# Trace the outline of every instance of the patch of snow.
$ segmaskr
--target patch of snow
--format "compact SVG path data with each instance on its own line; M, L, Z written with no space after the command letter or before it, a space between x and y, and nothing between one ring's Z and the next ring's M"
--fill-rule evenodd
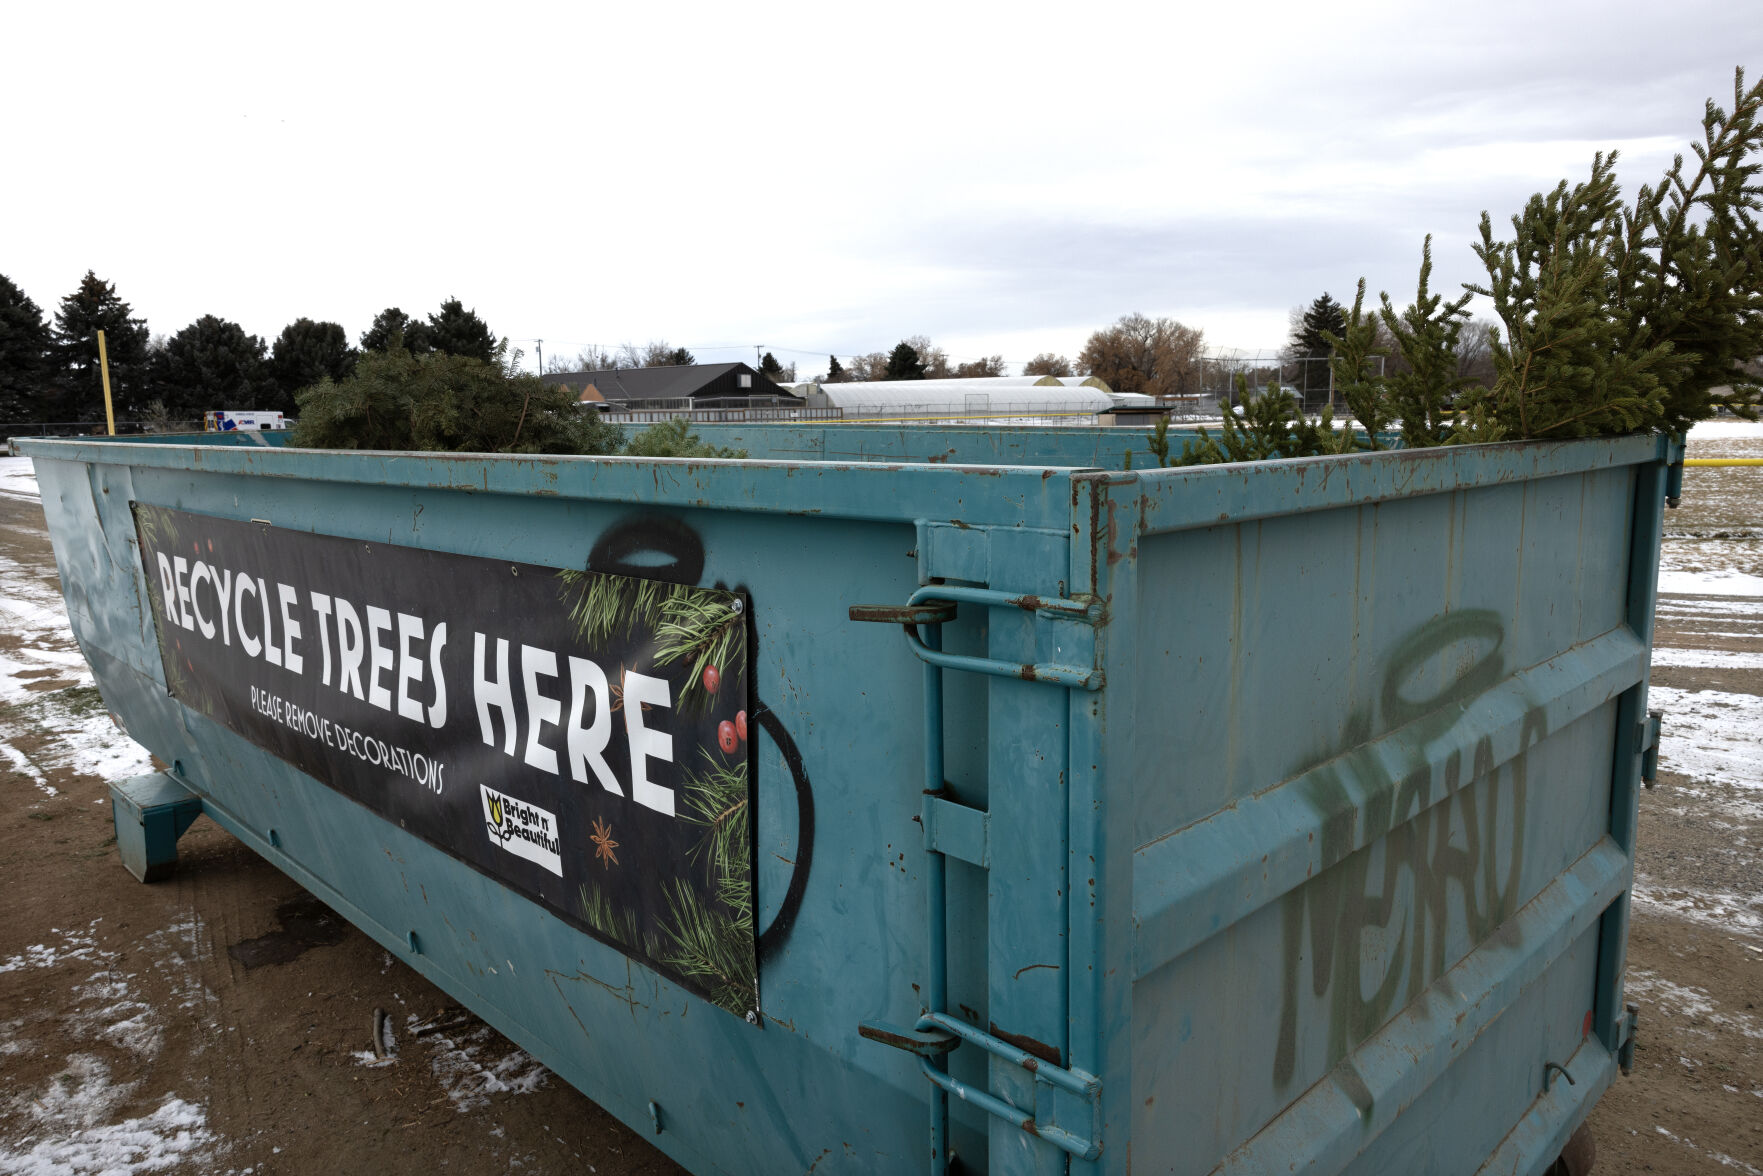
M369 1050L353 1051L350 1056L359 1065L369 1068L384 1068L395 1064L397 1059L393 1056L379 1057Z
M1693 425L1687 437L1687 442L1718 441L1751 438L1763 438L1763 422L1716 419L1698 422Z
M40 501L40 491L35 474L33 460L27 457L0 457L0 495L25 501Z
M90 961L99 957L94 929L101 919L94 919L85 932L64 932L54 928L63 937L61 945L38 944L27 947L24 953L0 960L0 973L32 968L54 967L68 961Z
M1763 930L1763 895L1744 896L1725 892L1702 890L1688 890L1680 887L1661 885L1647 875L1636 873L1631 896L1635 903L1694 922L1705 924L1725 932L1756 933Z
M1696 571L1662 568L1659 574L1658 592L1680 595L1708 595L1734 597L1763 597L1763 577L1729 569L1719 569Z
M1687 599L1678 599L1662 596L1656 603L1656 609L1675 615L1710 616L1716 615L1725 618L1736 618L1763 621L1763 604L1751 600Z
M1749 789L1763 788L1763 696L1719 691L1693 691L1657 686L1649 689L1649 706L1665 711L1660 743L1660 764L1669 770L1704 782L1716 782Z
M1652 654L1652 665L1657 666L1720 669L1763 669L1763 652L1696 649L1654 647Z
M146 1116L76 1127L71 1132L57 1129L49 1139L26 1138L14 1149L0 1150L0 1173L17 1176L135 1176L189 1164L203 1170L218 1147L218 1139L208 1126L204 1109L174 1096L167 1096L157 1110Z
M1688 1139L1677 1135L1662 1126L1655 1124L1655 1131L1693 1151L1702 1152L1722 1165L1740 1170L1752 1176L1763 1176L1763 1172L1749 1164L1718 1152L1703 1149Z
M457 1035L436 1034L429 1038L430 1065L435 1077L457 1111L467 1112L488 1104L490 1095L503 1093L526 1094L542 1089L549 1080L550 1071L530 1055L514 1046L486 1024ZM413 1013L406 1022L413 1037L422 1019ZM496 1060L487 1061L488 1056L503 1050L508 1051Z
M208 1128L205 1109L167 1091L151 1114L123 1118L123 1109L138 1098L139 1080L118 1082L101 1055L81 1052L67 1056L65 1068L34 1090L10 1084L0 1099L0 1123L8 1127L0 1147L0 1176L134 1176L188 1164L190 1170L210 1171L222 1141ZM143 1073L162 1048L163 1034L151 1005L139 999L117 955L98 945L96 918L81 931L60 931L61 943L33 945L22 954L0 962L0 972L80 963L96 969L68 986L69 1004L57 1011L52 1024L73 1037L123 1051L129 1073ZM192 920L147 935L147 944L161 946L200 933ZM41 1052L43 1046L23 1039L22 1023L9 1023L5 1053Z

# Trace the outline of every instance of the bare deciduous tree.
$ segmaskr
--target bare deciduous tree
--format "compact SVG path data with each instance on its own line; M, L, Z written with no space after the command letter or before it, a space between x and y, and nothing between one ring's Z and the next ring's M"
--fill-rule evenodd
M1464 324L1459 335L1456 352L1458 376L1484 387L1492 387L1496 376L1493 359L1491 331L1495 328L1493 323L1478 319Z
M1074 375L1072 364L1065 356L1044 352L1038 354L1024 365L1023 375L1066 377Z
M928 337L923 335L915 335L903 340L917 353L919 360L924 366L924 379L939 379L950 378L953 373L950 367L946 351L932 343Z
M953 378L980 378L999 377L1005 374L1005 362L1000 354L958 364L951 374Z
M1168 318L1151 319L1139 313L1126 314L1110 327L1093 333L1078 359L1079 367L1107 382L1117 392L1167 396L1198 392L1203 339L1203 332Z
M847 367L848 379L852 381L878 381L886 378L888 359L888 352L872 352L865 355L853 356Z

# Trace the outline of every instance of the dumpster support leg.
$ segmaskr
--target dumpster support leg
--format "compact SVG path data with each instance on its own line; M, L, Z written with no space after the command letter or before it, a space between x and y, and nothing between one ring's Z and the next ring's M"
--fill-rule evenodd
M170 876L176 867L178 839L202 811L201 799L167 773L155 773L130 778L110 785L116 842L124 865L140 882L155 882Z

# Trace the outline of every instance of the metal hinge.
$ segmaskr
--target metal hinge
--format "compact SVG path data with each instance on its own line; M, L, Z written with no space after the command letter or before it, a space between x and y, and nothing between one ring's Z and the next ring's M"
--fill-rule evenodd
M1665 503L1668 508L1677 508L1680 503L1683 483L1686 446L1683 438L1678 436L1666 437L1667 451L1665 477Z
M1059 1067L946 1013L932 1012L921 1016L911 1031L881 1022L859 1024L860 1036L917 1055L924 1076L941 1089L1083 1160L1093 1160L1101 1155L1101 1079L1082 1071ZM1032 1112L950 1076L932 1061L966 1041L1003 1060L1027 1070L1034 1082L1035 1106ZM1088 1117L1084 1135L1060 1125L1061 1110L1074 1103L1083 1106L1073 1117Z
M1654 786L1658 762L1659 747L1662 725L1662 711L1650 710L1645 719L1638 724L1639 750L1642 756L1640 775L1645 787L1650 788Z
M949 653L928 647L918 632L921 625L939 625L954 618L957 603L1024 610L1046 619L1097 625L1103 622L1103 607L1099 601L1083 601L952 585L928 585L914 592L905 606L855 605L848 610L852 621L902 624L914 653L926 662L944 668L1099 691L1105 683L1100 667L1050 663L1020 663Z

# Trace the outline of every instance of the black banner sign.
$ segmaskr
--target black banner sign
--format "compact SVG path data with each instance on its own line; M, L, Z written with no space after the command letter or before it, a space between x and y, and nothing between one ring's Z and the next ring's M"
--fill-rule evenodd
M136 524L170 694L276 756L731 1012L752 1018L757 1010L745 600L733 592L355 541L135 504Z

